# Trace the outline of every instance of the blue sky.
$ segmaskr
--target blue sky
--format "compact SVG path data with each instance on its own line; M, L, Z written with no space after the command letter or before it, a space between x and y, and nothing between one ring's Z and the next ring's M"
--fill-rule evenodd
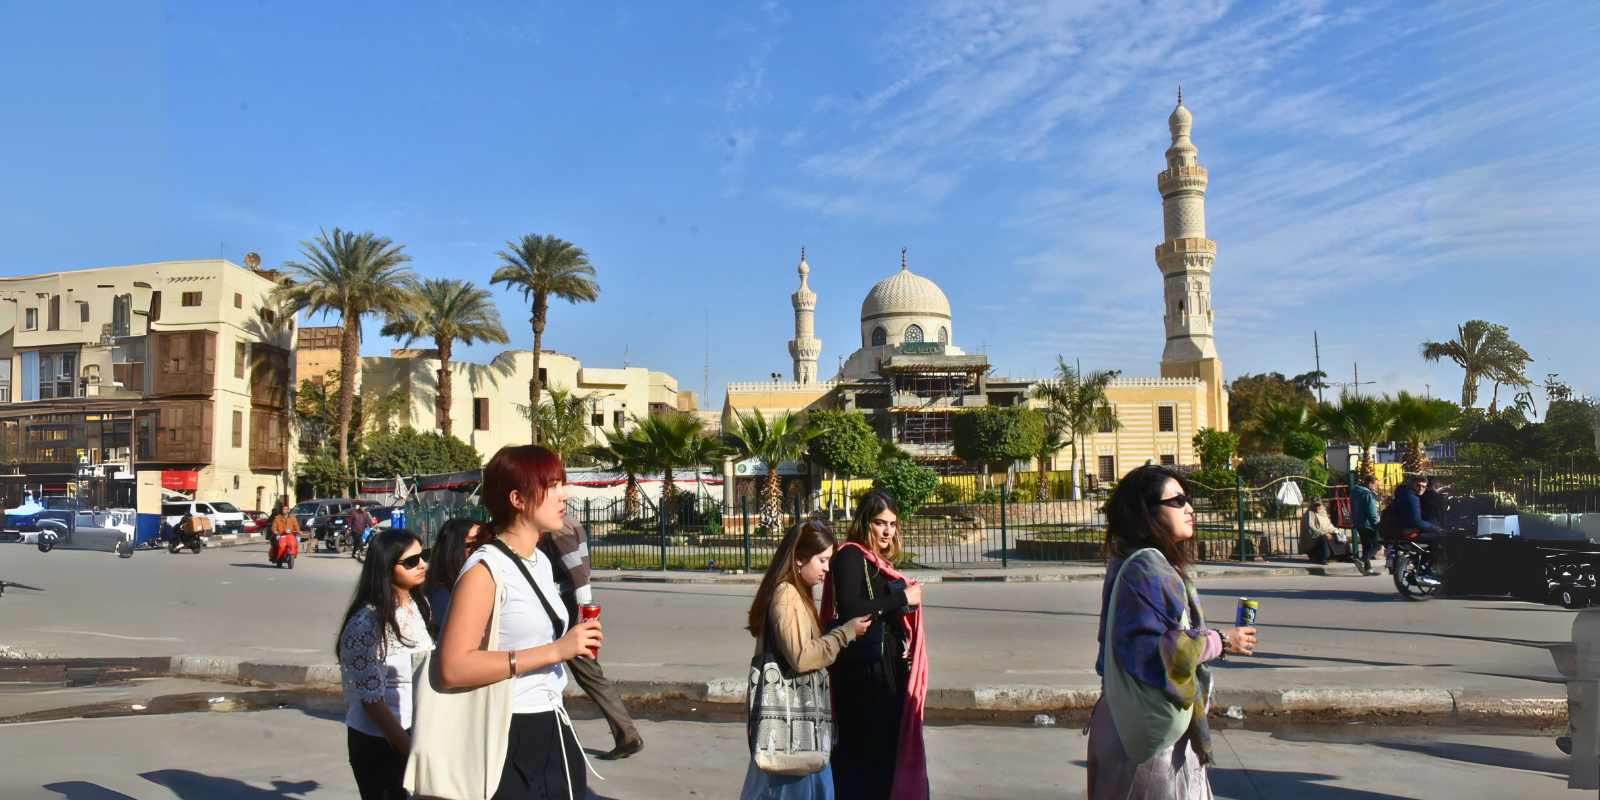
M545 345L597 366L648 365L700 391L709 315L711 407L720 407L723 383L788 372L797 253L807 246L826 375L860 343L857 319L864 292L896 269L904 245L913 270L938 282L952 300L955 344L987 353L1003 375L1045 375L1057 354L1136 377L1156 374L1162 344L1160 281L1151 252L1162 236L1155 177L1169 142L1165 121L1181 82L1202 164L1210 167L1209 232L1220 248L1213 276L1219 350L1228 373L1311 370L1313 329L1321 333L1324 369L1347 381L1354 361L1377 388L1459 396L1460 370L1422 364L1416 346L1475 316L1501 323L1538 359L1530 374L1560 373L1578 389L1600 395L1600 366L1593 355L1600 179L1600 10L1591 2L1418 3L1216 2L650 3L299 3L261 2L52 4L9 2L0 12L0 275L258 252L270 266L292 258L320 226L374 231L406 244L420 274L487 281L505 241L527 233L556 234L589 250L603 288L598 304L554 307ZM513 294L498 298L514 346L531 346L526 306ZM364 353L388 351L370 325Z

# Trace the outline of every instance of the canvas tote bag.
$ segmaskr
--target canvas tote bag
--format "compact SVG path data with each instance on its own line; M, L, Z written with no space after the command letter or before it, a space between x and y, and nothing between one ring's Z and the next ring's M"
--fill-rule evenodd
M437 649L430 651L414 678L414 707L412 745L403 785L414 797L447 800L489 800L499 787L506 756L514 703L514 681L509 678L479 688L467 690L446 690L440 682ZM500 617L505 592L503 578L488 559L497 589L488 629L487 650L498 650Z
M784 776L803 776L820 772L828 766L834 739L828 670L823 669L797 674L774 652L769 634L763 636L763 652L753 657L748 682L747 734L754 764L763 771Z

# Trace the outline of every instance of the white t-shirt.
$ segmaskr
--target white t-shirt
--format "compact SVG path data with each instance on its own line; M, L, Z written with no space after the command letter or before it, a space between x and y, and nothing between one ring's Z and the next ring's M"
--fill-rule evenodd
M461 572L462 577L479 563L485 563L503 593L498 648L503 651L518 650L546 645L554 641L556 632L540 600L514 563L490 543L481 547L467 560ZM564 664L559 662L516 676L514 713L538 713L548 711L559 704L568 680ZM522 561L565 626L568 622L567 614L554 582L548 557L535 551L533 558Z
M398 608L395 616L401 633L408 646L380 619L370 606L359 610L350 619L340 636L340 661L343 693L348 705L346 725L370 736L383 737L383 733L363 707L362 702L384 702L394 714L404 729L412 728L413 674L413 655L432 649L433 643L415 602Z

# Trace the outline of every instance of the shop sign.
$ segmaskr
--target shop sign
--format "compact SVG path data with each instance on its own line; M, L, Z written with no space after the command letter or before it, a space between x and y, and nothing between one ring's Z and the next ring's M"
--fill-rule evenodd
M767 475L767 469L760 459L752 458L736 463L734 470L736 476L740 477L763 476ZM787 475L803 475L808 474L808 468L806 463L799 461L784 461L779 463L777 471L780 476Z
M198 489L198 481L199 473L195 471L162 471L161 476L161 485L163 489L192 491Z

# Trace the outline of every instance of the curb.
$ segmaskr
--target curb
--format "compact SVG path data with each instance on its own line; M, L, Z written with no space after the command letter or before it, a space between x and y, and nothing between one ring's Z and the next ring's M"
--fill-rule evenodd
M916 576L918 581L925 584L950 583L1010 583L1103 582L1106 574L1103 570L1098 572L1074 573L1035 573L975 574L955 572ZM758 585L763 577L757 574L692 574L674 575L623 572L611 574L593 574L589 580L593 583L613 583ZM1197 568L1191 578L1197 580L1310 576L1360 576L1352 567L1347 571L1320 566L1245 569L1227 568Z

